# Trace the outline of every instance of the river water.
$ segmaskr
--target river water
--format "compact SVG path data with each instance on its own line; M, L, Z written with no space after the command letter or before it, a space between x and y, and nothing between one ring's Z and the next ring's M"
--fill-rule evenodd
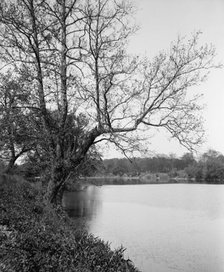
M176 271L189 272L224 272L224 185L186 184L163 184L161 185L115 185L98 187L92 186L88 187L85 191L77 192L66 192L63 199L63 204L66 208L70 216L74 218L78 224L84 224L88 231L101 238L106 241L111 242L111 247L116 248L122 245L126 248L125 256L131 259L140 270L144 272L172 272Z

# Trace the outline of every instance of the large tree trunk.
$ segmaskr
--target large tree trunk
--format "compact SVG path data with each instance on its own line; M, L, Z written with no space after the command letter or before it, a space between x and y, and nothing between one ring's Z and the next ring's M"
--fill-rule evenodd
M50 180L48 183L47 191L45 196L45 200L47 203L56 204L61 204L61 199L65 183L70 179L71 173L75 173L74 172L83 161L89 149L93 144L96 137L101 134L96 126L83 140L82 144L79 149L79 152L75 154L75 157L67 158L64 157L63 154L61 147L58 144L57 153L57 158L53 164L52 162L51 176ZM68 165L68 159L71 161Z
M57 204L60 202L60 199L58 199L59 193L60 189L61 190L65 183L69 175L69 171L64 164L63 158L58 158L56 162L52 165L51 174L50 180L49 180L46 193L45 196L45 201L46 203Z

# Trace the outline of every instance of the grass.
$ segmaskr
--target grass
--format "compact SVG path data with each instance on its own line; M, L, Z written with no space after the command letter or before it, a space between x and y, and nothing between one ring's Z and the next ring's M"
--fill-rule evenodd
M64 212L60 206L55 209L43 206L42 192L23 179L17 176L0 175L0 254L0 272L34 272L38 271L43 272L91 272L138 272L131 261L124 259L123 253L124 249L111 250L109 244L101 240L86 232L76 228L73 223Z

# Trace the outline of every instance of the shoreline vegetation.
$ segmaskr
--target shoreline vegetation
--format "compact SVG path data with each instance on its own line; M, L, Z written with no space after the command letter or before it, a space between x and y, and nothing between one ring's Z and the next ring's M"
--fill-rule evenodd
M174 183L217 184L224 184L224 156L220 153L214 150L207 150L197 161L191 153L184 154L180 159L174 155L167 156L163 155L159 155L154 157L142 158L133 158L129 160L126 158L118 158L102 160L93 160L91 166L78 176L71 177L65 187L67 191L77 191L84 190L89 185L95 185L99 186L106 185L120 185L143 184L163 184Z
M130 260L124 258L124 248L120 248L116 250L111 250L109 244L97 238L83 230L78 229L62 208L58 207L53 209L43 205L43 193L40 188L33 183L29 182L18 176L0 175L0 210L1 214L0 221L0 272L34 272L38 271L49 272L92 272L118 272L137 272L139 271Z

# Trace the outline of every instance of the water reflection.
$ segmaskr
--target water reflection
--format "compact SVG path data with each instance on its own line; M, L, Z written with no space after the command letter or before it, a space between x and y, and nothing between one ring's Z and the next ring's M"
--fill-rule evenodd
M73 218L80 218L91 219L96 215L99 210L101 206L100 196L99 191L96 186L90 186L85 189L85 190L74 192L65 192L63 198L63 206L66 210L69 216Z

